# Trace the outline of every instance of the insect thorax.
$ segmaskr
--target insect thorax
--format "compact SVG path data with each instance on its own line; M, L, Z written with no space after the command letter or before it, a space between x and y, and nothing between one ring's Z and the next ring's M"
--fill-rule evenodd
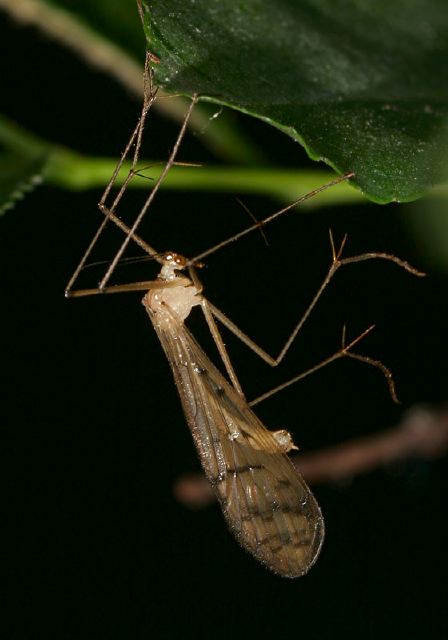
M200 298L199 293L196 288L189 279L181 276L178 276L169 281L170 286L160 288L150 289L143 299L143 303L153 315L153 321L159 325L169 329L173 324L182 323L189 315L193 306L200 304Z

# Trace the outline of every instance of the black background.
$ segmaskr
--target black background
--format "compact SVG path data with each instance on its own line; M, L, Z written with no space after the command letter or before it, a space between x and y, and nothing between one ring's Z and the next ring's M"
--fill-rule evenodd
M136 294L65 301L64 287L101 216L95 208L100 192L70 193L43 186L1 219L2 355L5 378L3 408L8 465L6 523L13 525L12 541L3 550L10 569L7 591L16 609L7 638L57 637L61 638L232 637L238 634L281 638L286 632L311 639L396 637L437 639L446 637L446 461L409 460L334 484L314 488L326 518L327 538L319 561L306 577L291 582L272 575L240 549L228 532L217 506L193 513L178 503L171 490L178 475L199 468L168 367ZM432 272L422 281L389 264L376 262L349 267L337 276L281 370L273 373L231 337L225 337L247 396L251 398L329 355L338 346L343 322L352 337L375 321L377 329L358 350L381 359L393 369L402 406L392 405L383 378L375 371L352 361L339 362L260 406L259 416L272 428L289 428L304 452L391 427L413 405L424 403L434 407L446 400L446 276ZM258 234L209 258L201 275L209 298L271 353L277 351L322 278L329 260L328 227L339 237L349 232L348 254L371 250L391 251L428 270L417 239L408 232L406 219L413 206L367 206L290 215L268 229L268 249ZM31 29L17 28L1 14L2 54L2 111L39 135L93 155L118 156L135 121L140 104L111 79L86 67L81 61ZM191 255L243 227L247 218L232 196L163 193L142 233L160 250L171 249ZM241 122L270 155L272 163L307 162L300 148L267 127L241 118ZM178 126L151 113L145 157L165 157ZM189 138L180 155L188 161L216 162L196 138ZM155 277L155 266L149 263L119 273L121 280ZM280 205L261 197L243 199L260 218ZM213 353L200 318L191 319L196 336ZM111 232L97 257L109 258L119 236ZM131 193L127 205L131 214L139 204L139 196ZM93 269L84 279L93 287L99 276Z

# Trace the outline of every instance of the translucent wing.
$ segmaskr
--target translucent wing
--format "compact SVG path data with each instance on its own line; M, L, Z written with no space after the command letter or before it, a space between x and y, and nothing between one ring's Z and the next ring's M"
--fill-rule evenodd
M207 357L186 327L178 323L175 333L153 324L161 341L172 369L187 421L189 425L205 472L216 493L229 526L243 547L273 571L285 577L297 577L307 572L317 558L324 536L324 525L319 506L309 489L285 453L286 448L275 433L268 431L248 406Z

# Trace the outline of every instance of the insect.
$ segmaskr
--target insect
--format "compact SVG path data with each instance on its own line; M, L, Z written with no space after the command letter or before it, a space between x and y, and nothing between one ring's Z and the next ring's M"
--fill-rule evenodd
M329 282L339 267L345 264L376 258L390 260L414 274L421 275L407 263L389 254L369 253L347 258L341 258L344 241L337 251L331 238L333 259L327 276L277 358L273 358L243 333L203 295L197 269L205 257L266 224L295 206L296 202L190 259L171 251L160 253L137 235L137 228L151 204L163 180L173 165L197 97L193 98L169 158L132 225L128 226L117 216L117 208L130 180L136 176L142 137L146 116L156 97L151 75L151 58L150 54L146 57L144 102L141 116L98 206L106 216L67 286L66 295L70 297L129 291L146 291L142 301L169 361L180 398L203 468L219 500L226 520L241 545L274 572L286 577L297 577L306 573L318 557L324 537L324 523L320 508L310 490L286 454L295 448L289 433L285 430L269 431L256 416L251 406L319 368L339 358L348 356L378 367L385 374L394 395L392 376L381 362L353 353L352 349L371 328L346 345L345 340L338 351L309 371L296 377L250 403L246 400L219 332L216 320L222 323L269 364L274 366L280 363ZM112 220L125 234L121 245L97 288L74 290L73 286L106 224ZM110 286L109 280L129 242L135 242L154 260L160 263L161 269L156 280ZM201 308L227 373L228 379L215 367L184 323L195 306ZM133 145L135 145L131 170L109 207L107 201L118 174ZM300 201L313 196L317 192L352 176L348 174L303 197Z

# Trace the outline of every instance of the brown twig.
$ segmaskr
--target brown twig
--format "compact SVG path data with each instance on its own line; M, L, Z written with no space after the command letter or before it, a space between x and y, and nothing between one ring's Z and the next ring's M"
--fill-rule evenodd
M443 455L448 448L448 406L438 410L433 410L417 406L407 412L401 422L392 428L369 436L359 438L308 454L299 454L290 458L309 484L330 483L360 474L391 463L412 457L424 459L434 459ZM215 498L211 487L204 476L200 474L189 474L179 477L174 486L174 494L179 501L190 508L202 508L213 502Z

